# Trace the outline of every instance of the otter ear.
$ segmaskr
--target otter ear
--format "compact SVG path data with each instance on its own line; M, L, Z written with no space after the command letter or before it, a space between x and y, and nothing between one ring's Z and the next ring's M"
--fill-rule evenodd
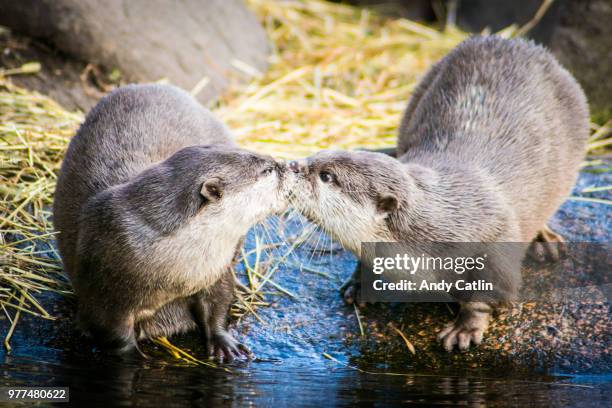
M387 214L391 212L396 210L399 206L398 200L395 196L391 195L386 195L378 198L377 206L377 210L382 213Z
M215 201L219 200L222 196L223 192L223 184L220 178L214 177L205 181L202 186L200 192L203 197L209 201Z

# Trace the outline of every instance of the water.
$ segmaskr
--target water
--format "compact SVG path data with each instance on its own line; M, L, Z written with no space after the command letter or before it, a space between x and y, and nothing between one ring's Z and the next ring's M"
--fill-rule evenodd
M3 356L3 383L13 385L70 386L71 403L86 406L94 405L179 406L187 402L201 406L214 406L224 403L235 406L315 406L394 405L402 403L435 405L451 404L478 406L490 405L557 406L565 405L584 406L607 406L611 389L609 378L554 378L541 375L513 378L506 373L500 378L475 374L447 375L436 373L430 378L407 372L405 376L388 376L360 373L355 370L339 367L332 362L314 361L297 363L292 361L257 361L246 364L229 366L231 372L205 367L182 366L159 359L146 363L134 363L93 359L59 352L53 357Z
M359 326L354 309L343 305L338 292L341 282L354 270L356 259L324 236L315 235L307 244L295 250L274 274L273 280L290 294L267 296L272 306L258 309L260 321L252 315L232 324L233 333L254 352L257 358L250 362L240 362L218 368L191 365L176 360L164 351L150 344L143 344L143 349L151 358L145 361L137 359L123 361L92 351L92 345L73 329L73 306L71 301L53 296L42 297L42 302L58 319L54 321L43 321L23 316L11 341L13 351L0 350L0 384L6 386L68 386L74 405L181 406L187 403L202 406L230 405L281 406L330 406L445 405L610 406L611 383L609 354L578 368L573 362L570 368L556 362L566 357L553 355L553 363L546 366L497 357L497 353L483 353L484 360L471 359L461 355L448 355L432 346L431 350L419 350L414 357L403 347L388 350L384 339L377 343L372 335L363 341L346 340L359 337ZM570 239L609 242L612 229L612 212L606 205L567 201L552 224ZM576 192L591 185L611 185L610 174L582 173ZM401 320L395 309L374 307L361 316L368 323L380 319ZM201 357L204 352L196 334L171 339L173 343ZM255 235L264 236L261 230L251 231L246 244L247 252L255 246ZM301 229L299 220L288 224L284 232L290 235ZM431 353L439 363L430 365L431 359L420 358ZM0 319L0 331L5 332L9 322ZM277 291L270 282L265 289ZM273 233L267 242L279 239ZM239 273L244 280L244 268L239 268ZM251 254L248 261L253 264L255 255ZM285 247L278 249L279 253L287 252Z

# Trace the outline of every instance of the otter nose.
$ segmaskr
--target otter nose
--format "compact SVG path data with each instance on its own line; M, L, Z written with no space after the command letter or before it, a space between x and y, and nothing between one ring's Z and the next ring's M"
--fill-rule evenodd
M287 163L282 159L275 159L276 166L278 170L285 171L287 167Z
M290 168L292 172L297 173L301 172L300 171L300 167L298 162L296 161L292 161L290 162L289 163L289 168Z

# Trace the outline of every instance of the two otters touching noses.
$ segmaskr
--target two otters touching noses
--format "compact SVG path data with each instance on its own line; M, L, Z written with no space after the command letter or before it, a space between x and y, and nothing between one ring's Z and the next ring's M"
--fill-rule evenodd
M138 350L138 340L199 330L211 356L227 361L252 355L227 331L227 314L234 297L233 261L249 228L272 214L284 211L289 203L359 257L363 242L532 242L536 251L553 253L551 242L562 240L545 226L574 185L589 133L588 106L583 92L575 80L544 48L520 39L506 40L494 36L469 38L432 67L413 92L400 126L395 155L361 151L323 151L290 164L237 147L226 127L184 91L164 85L131 85L113 91L95 106L69 145L57 184L54 213L60 254L78 298L78 325L103 348L121 354ZM457 299L461 306L457 319L438 334L446 350L463 349L481 342L494 308L516 299L521 276L498 267L496 303ZM346 302L359 301L360 267L341 290Z

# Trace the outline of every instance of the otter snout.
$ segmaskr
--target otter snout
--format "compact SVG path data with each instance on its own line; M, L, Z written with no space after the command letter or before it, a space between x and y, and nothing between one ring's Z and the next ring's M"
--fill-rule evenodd
M287 166L287 164L285 160L281 159L275 159L276 166L277 170L284 171L286 170Z
M306 164L305 160L296 160L289 162L288 166L290 170L294 173L298 174L299 173L306 173Z
M299 173L299 163L298 165L297 161L292 161L289 163L289 167L291 171L295 173Z

